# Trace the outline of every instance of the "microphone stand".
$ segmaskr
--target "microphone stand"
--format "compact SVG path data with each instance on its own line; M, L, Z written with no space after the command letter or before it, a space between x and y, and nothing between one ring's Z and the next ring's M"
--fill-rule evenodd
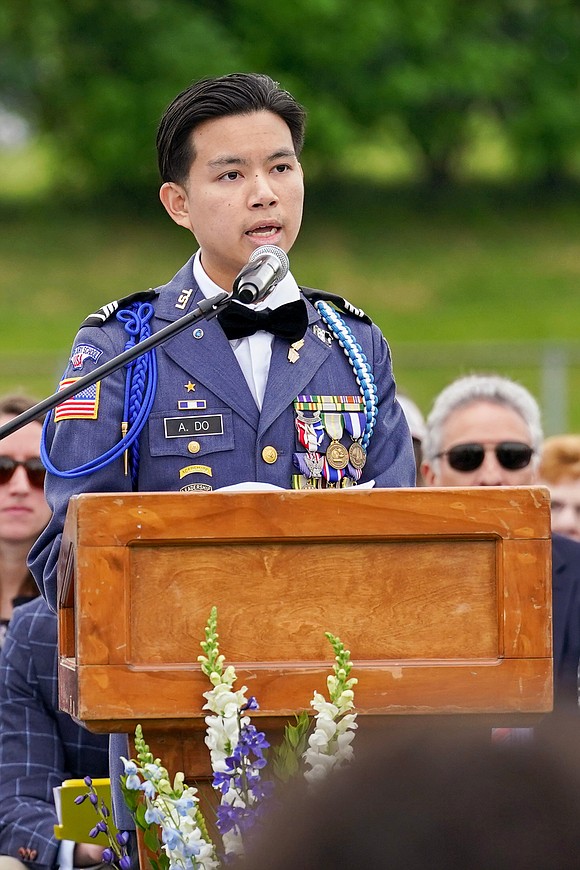
M237 296L224 291L211 298L202 300L197 308L130 348L110 360L68 386L48 397L6 423L0 427L0 440L51 410L66 399L77 394L87 387L91 386L148 351L202 319L210 320L230 304Z

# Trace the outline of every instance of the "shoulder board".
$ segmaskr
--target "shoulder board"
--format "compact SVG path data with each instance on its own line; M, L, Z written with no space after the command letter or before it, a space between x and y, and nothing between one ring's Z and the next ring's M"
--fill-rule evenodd
M356 317L366 324L372 324L371 318L361 309L353 305L342 296L318 290L307 288L301 288L304 296L312 305L319 301L324 301L330 303L343 312Z
M127 307L134 302L146 302L151 301L159 295L158 291L151 289L145 291L140 291L126 296L116 301L111 302L103 306L97 311L89 316L82 322L81 327L92 326L102 326L115 315L117 311Z

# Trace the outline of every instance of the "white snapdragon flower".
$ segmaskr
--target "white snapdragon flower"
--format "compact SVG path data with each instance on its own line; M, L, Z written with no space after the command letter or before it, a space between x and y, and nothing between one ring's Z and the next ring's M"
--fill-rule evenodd
M310 704L316 712L314 730L308 740L308 746L303 756L306 767L304 775L308 782L314 783L324 778L332 768L344 765L353 758L352 742L356 727L356 714L348 711L354 710L354 693L351 688L356 682L354 678L349 679L351 664L348 658L349 654L338 639L326 633L336 652L334 673L328 676L327 681L329 700L316 691Z

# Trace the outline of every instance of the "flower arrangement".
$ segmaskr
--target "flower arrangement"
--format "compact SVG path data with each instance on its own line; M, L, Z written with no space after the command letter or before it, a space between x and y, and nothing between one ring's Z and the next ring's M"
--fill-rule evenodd
M121 781L125 801L142 833L145 846L151 856L152 870L214 870L244 854L244 840L251 829L258 825L269 800L274 799L277 785L301 773L312 786L332 769L348 763L353 755L352 742L357 728L353 688L357 680L350 676L352 665L349 652L338 638L327 631L326 636L335 653L333 671L327 678L328 698L316 691L310 703L315 712L312 722L307 712L295 715L295 724L286 725L282 743L274 749L251 721L251 713L259 708L256 698L247 696L247 687L235 688L237 677L233 665L227 666L218 646L217 610L214 606L210 614L201 646L204 653L197 658L212 688L204 692L207 728L205 741L210 753L213 776L212 784L219 801L212 826L217 832L211 837L208 824L201 810L198 789L184 783L184 773L178 772L172 779L160 760L153 757L138 724L135 734L136 759L123 759L124 771ZM109 835L110 848L105 851L104 860L123 870L127 870L126 834ZM98 805L87 777L90 790L87 795L100 815L92 834L107 831L108 808Z

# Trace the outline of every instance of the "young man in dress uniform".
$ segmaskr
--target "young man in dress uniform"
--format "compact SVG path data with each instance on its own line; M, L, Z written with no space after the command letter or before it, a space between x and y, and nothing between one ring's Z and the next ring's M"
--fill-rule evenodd
M56 608L56 564L69 496L80 492L143 491L209 491L249 480L288 488L334 488L374 482L377 487L413 486L415 475L411 437L396 396L389 348L379 329L362 312L336 295L304 291L289 272L266 298L253 306L232 302L222 315L179 333L147 355L59 405L49 419L43 454L48 469L46 493L53 517L31 552L30 567L49 604ZM263 74L235 74L197 82L178 95L163 114L157 138L162 203L172 219L194 235L200 248L166 285L104 306L85 321L73 344L62 386L73 382L144 337L164 327L232 285L254 251L267 243L288 252L296 240L301 223L304 189L300 153L304 139L305 112L292 96Z
M50 606L56 609L56 566L68 499L79 492L158 491L206 492L242 482L259 482L285 488L333 488L366 483L381 487L413 486L416 475L410 432L396 398L389 347L379 330L364 314L341 298L319 293L308 299L289 272L264 300L251 307L233 301L222 314L175 335L157 349L59 405L49 419L42 457L48 469L46 494L54 516L30 553L30 567ZM160 121L157 143L162 184L159 197L171 218L194 235L200 248L167 285L106 305L85 321L74 341L63 387L197 307L202 300L232 289L235 279L257 249L267 244L288 253L299 233L303 204L303 174L299 159L304 137L305 110L266 75L236 74L197 82L175 98ZM126 829L133 824L115 788L121 771L119 757L129 753L124 735L111 736L111 774L118 825Z

